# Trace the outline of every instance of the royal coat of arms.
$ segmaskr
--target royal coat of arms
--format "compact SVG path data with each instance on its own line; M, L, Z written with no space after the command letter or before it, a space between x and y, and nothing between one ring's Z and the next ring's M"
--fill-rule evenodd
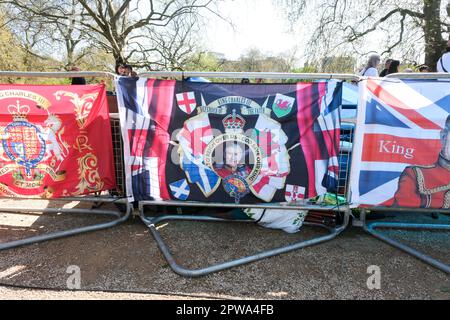
M49 198L57 196L67 196L88 193L92 190L101 191L104 185L99 176L97 156L93 152L93 145L89 140L89 131L86 124L91 108L99 93L85 95L81 97L69 91L57 91L50 98L33 91L9 88L0 92L0 195L16 197L34 197ZM72 101L61 101L65 96L72 97Z

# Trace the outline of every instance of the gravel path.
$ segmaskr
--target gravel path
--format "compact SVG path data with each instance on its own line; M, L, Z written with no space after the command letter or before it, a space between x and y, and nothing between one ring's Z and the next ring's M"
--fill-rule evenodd
M114 228L85 234L0 252L0 295L1 299L201 299L209 298L246 299L450 299L450 277L443 273L367 235L360 228L350 228L333 241L213 274L202 278L190 279L178 276L167 265L145 225L136 218ZM194 268L258 252L318 235L321 231L305 228L299 234L289 235L280 231L268 230L254 225L240 224L176 222L161 226L160 230L179 263ZM106 220L102 218L76 215L28 215L0 213L0 242L59 229L78 226ZM396 234L400 239L406 235L420 242L420 246L430 254L450 264L450 237L443 233L416 233L403 231ZM82 292L68 292L15 289L1 286L6 284L40 288L59 289L66 290L70 266L77 266L80 270ZM381 290L369 290L366 283L369 276L366 269L373 264L381 268ZM437 222L426 215L417 215L422 221ZM92 290L118 291L123 293L87 292ZM439 222L450 222L449 217L441 216Z
M145 294L121 293L100 292L78 291L80 292L66 291L43 290L35 289L19 289L0 286L0 300L187 300L200 299L200 298L184 296L165 295Z

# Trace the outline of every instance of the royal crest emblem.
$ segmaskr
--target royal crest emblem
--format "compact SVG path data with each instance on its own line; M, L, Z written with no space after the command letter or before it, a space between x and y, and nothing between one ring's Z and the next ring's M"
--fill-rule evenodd
M13 122L7 125L4 130L4 135L2 141L3 148L8 158L17 164L25 168L25 172L28 177L31 176L32 169L36 168L39 162L44 158L46 150L46 143L43 138L41 129L37 126L27 121L27 115L31 108L27 105L21 106L17 100L17 105L9 105L8 110L13 117Z
M248 184L244 177L241 176L236 174L233 174L229 176L225 178L224 177L223 183L225 191L232 197L234 197L235 201L235 203L239 204L240 203L240 199L247 195L249 192L250 194L250 189Z
M0 176L8 173L12 171L12 175L15 186L24 189L32 189L42 187L44 177L48 175L55 181L59 181L63 180L65 176L65 172L58 171L59 166L65 158L67 150L67 145L61 138L61 129L62 125L60 119L56 116L50 114L44 124L44 126L31 123L27 118L30 108L28 105L21 105L18 99L15 105L9 105L7 109L11 116L13 121L5 126L2 130L2 140L1 144L5 155L11 162L0 170Z
M248 194L252 194L261 199L268 201L272 199L276 191L284 187L284 181L290 170L288 160L289 156L285 146L287 139L279 123L269 117L270 111L267 107L268 97L262 106L248 98L236 96L227 96L214 101L207 106L202 96L202 105L198 107L198 115L186 121L183 128L177 136L179 143L179 148L181 167L185 172L189 182L196 184L207 198L215 193L222 182L223 190L238 203ZM212 128L210 116L221 119L223 128ZM244 131L247 124L246 116L256 122L255 128ZM262 136L271 138L272 142L269 146L261 139L254 139Z

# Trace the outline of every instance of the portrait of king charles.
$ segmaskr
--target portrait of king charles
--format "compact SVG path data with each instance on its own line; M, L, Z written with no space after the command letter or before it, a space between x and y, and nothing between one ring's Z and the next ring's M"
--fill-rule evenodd
M249 151L245 144L241 142L228 140L220 145L219 150L215 150L215 156L216 160L214 166L215 172L223 179L233 175L237 175L245 179L252 171L251 167L246 164L246 156L249 152ZM240 115L236 113L236 109L233 109L232 113L225 117L222 121L226 134L235 134L242 135L244 132L244 127L246 123L245 119Z
M409 166L402 172L394 198L393 206L400 207L432 208L436 209L443 208L450 208L450 116L446 119L445 125L440 134L441 149L439 154L435 163L425 166Z
M224 179L232 175L237 175L245 179L252 171L251 167L245 164L245 145L234 141L232 142L228 142L224 144L223 157L222 161L215 163L214 168L215 172L223 179Z

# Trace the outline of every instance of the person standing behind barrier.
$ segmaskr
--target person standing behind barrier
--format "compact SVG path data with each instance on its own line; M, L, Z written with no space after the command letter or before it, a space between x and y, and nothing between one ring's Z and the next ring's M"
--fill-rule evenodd
M378 77L378 72L377 68L380 63L381 59L379 55L377 54L372 54L369 58L369 60L366 67L361 71L360 75L363 76Z
M443 72L450 73L450 39L447 43L447 46L446 51L438 61L437 64L437 72Z
M385 63L385 68L381 71L380 76L381 77L385 77L387 74L387 72L392 61L392 59L387 59Z
M425 73L430 72L430 68L426 65L420 65L418 69L420 73Z
M127 64L128 65L125 65L126 70L126 74L131 77L133 77L137 76L136 72L134 72L132 66Z
M130 76L130 74L132 71L132 67L124 63L118 63L116 66L115 70L117 75L122 76Z
M399 72L400 61L396 60L392 60L392 62L390 64L389 68L387 72L387 75L397 73Z
M394 202L393 206L400 207L404 207L444 209L450 208L450 115L446 120L444 129L440 132L441 148L437 162L428 166L409 166L403 172L400 177L397 190L394 197Z
M84 77L73 77L71 80L71 85L85 85L86 83L86 81ZM81 68L74 66L69 70L72 71L79 72Z

